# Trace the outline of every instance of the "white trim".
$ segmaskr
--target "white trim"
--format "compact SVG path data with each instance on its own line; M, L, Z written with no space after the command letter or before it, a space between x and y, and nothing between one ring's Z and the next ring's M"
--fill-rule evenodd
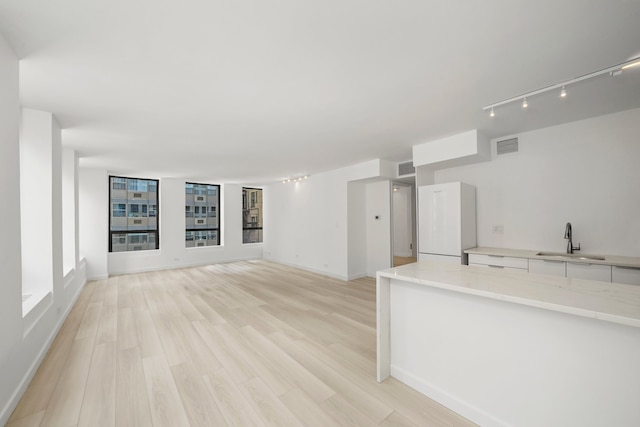
M436 386L413 375L391 364L391 376L448 408L462 416L479 425L485 427L510 427L509 424L482 410L451 394L444 391Z

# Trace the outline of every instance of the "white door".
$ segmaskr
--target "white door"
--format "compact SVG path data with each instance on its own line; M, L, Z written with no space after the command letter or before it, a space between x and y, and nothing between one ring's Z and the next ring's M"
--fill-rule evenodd
M412 256L412 229L411 206L412 187L398 184L394 184L392 197L393 207L393 256L408 257Z

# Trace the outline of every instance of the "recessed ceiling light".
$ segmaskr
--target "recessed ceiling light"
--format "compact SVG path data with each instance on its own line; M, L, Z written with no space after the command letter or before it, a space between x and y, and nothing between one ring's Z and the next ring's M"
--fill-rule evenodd
M526 97L523 100L522 107L524 108L528 108L528 103Z
M560 95L561 98L565 98L567 95L567 93L565 87L563 86L561 90Z

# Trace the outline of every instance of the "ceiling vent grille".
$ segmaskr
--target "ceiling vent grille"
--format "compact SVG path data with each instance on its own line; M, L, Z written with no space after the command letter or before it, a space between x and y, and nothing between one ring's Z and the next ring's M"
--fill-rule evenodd
M415 173L415 168L412 161L407 161L409 162L400 163L398 166L398 176L410 175Z
M518 138L505 139L507 140L498 141L496 144L497 151L497 155L500 155L510 153L518 152Z

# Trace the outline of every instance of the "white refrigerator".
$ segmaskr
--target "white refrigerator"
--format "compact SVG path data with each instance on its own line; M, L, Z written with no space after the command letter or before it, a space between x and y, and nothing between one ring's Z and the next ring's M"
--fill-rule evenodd
M418 235L418 260L433 260L443 262L459 264L468 264L468 257L462 251L476 246L476 196L475 188L471 185L459 182L422 186L418 187Z

